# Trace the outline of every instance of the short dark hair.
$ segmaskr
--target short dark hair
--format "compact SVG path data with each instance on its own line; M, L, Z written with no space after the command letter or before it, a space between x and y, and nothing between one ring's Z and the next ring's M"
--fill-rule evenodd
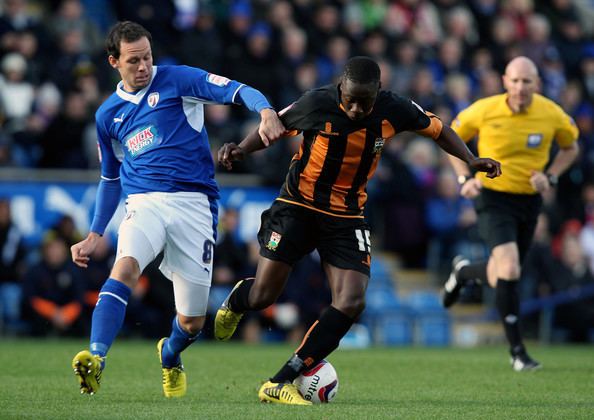
M105 45L108 56L111 55L117 59L120 55L120 45L122 41L127 42L134 42L146 36L150 43L152 39L150 32L141 25L137 23L129 21L121 21L114 25L110 30L107 36L106 43Z
M369 57L363 56L355 56L348 60L345 66L343 76L352 81L363 84L372 83L379 83L381 74L379 66L374 60Z

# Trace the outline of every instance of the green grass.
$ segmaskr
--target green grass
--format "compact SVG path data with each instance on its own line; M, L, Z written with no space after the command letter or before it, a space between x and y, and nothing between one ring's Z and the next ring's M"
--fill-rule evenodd
M162 397L160 372L154 342L117 340L110 353L101 391L95 396L80 395L70 365L72 356L87 345L84 341L49 340L42 341L1 339L0 348L0 419L199 419L383 419L387 418L418 419L531 419L554 418L579 419L594 418L594 352L592 346L531 347L533 355L545 365L539 372L520 373L512 372L504 347L488 347L472 349L377 348L366 350L339 350L329 357L339 374L340 386L336 400L329 404L310 407L295 407L260 404L257 399L257 390L261 380L272 375L290 355L292 347L267 345L253 346L229 343L196 343L183 354L188 378L188 394L184 399L168 400Z

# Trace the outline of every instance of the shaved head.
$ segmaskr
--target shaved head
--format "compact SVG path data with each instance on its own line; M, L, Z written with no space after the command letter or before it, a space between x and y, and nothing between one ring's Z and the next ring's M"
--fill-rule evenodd
M524 56L518 56L510 61L506 67L505 74L515 74L520 73L524 75L529 75L538 78L538 70L534 62L530 59Z
M540 88L540 81L537 68L533 61L524 56L520 56L511 60L506 67L505 73L503 76L503 83L508 95L507 102L512 111L516 113L525 111L529 107L532 102L533 94Z

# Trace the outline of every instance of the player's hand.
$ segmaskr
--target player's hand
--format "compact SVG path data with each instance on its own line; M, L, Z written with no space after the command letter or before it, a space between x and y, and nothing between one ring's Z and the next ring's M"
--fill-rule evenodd
M475 178L470 178L462 185L460 191L460 195L468 199L472 199L477 197L479 195L482 188L482 184L480 180Z
M99 236L97 233L91 232L85 239L75 244L71 248L71 253L72 259L75 264L80 267L87 268L89 260L90 260L89 256L92 254L96 247Z
M272 109L268 108L261 111L261 122L258 131L263 143L267 147L273 142L283 136L286 130L284 126L278 117L277 113Z
M502 175L501 166L499 162L489 158L477 158L469 163L469 166L476 170L481 172L485 172L488 178L494 178Z
M532 171L530 179L530 184L537 192L542 193L548 191L550 187L549 179L548 179L547 175L542 172L536 171Z
M219 164L223 166L228 170L232 169L232 162L235 161L243 160L245 156L245 151L241 147L234 143L225 143L218 151L217 155Z

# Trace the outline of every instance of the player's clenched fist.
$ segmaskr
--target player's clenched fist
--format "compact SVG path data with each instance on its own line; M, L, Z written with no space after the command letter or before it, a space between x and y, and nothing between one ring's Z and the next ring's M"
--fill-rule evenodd
M75 244L71 248L71 254L73 262L80 267L87 268L88 266L89 256L92 254L96 247L99 236L96 232L90 232L88 236L83 240Z
M229 171L232 167L232 162L234 161L243 160L245 156L245 151L241 147L234 143L226 143L218 150L218 160L219 164L223 166Z

